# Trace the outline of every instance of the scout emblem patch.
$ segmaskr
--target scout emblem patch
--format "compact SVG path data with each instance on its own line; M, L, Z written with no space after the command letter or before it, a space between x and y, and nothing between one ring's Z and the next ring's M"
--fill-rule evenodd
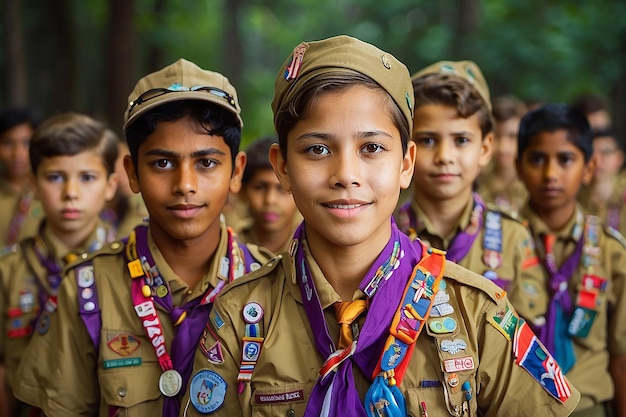
M196 410L201 413L206 414L216 411L224 402L227 388L227 384L221 376L215 372L206 369L200 371L193 376L190 385L190 401Z
M134 352L139 348L140 342L134 335L130 334L121 333L114 336L106 345L114 352L121 356L128 356Z
M545 390L560 401L565 402L571 394L569 385L562 373L561 369L555 360L539 341L525 321L520 318L518 324L515 334L513 345L513 349L517 365L525 369L534 379L540 383Z
M308 43L303 42L294 48L294 52L293 50L291 61L287 66L284 73L284 78L288 81L296 79L299 73L305 53L308 48Z

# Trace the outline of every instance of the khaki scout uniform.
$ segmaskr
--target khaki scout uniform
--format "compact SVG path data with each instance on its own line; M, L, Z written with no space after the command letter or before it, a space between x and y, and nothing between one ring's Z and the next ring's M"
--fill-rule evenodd
M510 292L513 288L510 283L516 280L532 282L543 282L545 273L536 255L532 238L528 230L516 216L503 211L497 210L492 205L486 205L483 217L483 226L466 256L456 263L474 272L506 282L505 289ZM415 203L411 201L411 208L418 222L418 229L414 231L422 242L432 247L443 250L447 250L451 241L459 230L465 230L470 223L474 202L470 200L461 217L457 230L450 236L443 238L437 235L431 223ZM493 211L500 214L501 222L502 251L500 257L499 265L495 268L490 267L487 263L492 261L485 259L485 250L483 242L486 230L485 223L486 211ZM398 218L398 227L406 233L409 231L403 229L403 220Z
M93 267L101 317L100 346L94 346L86 327L79 314L79 291L76 278L77 265L70 269L59 290L59 309L53 317L49 332L43 335L36 334L26 354L27 358L19 369L21 381L15 389L15 395L21 400L39 407L48 417L59 416L90 415L109 416L110 407L119 407L119 416L162 416L163 399L158 382L162 372L153 347L135 311L131 294L131 279L122 243L114 242L97 254L87 258ZM220 240L208 271L197 286L191 289L173 272L148 234L148 245L160 274L169 284L173 305L177 306L204 295L211 288L215 288L221 280L229 280L219 272L228 247L226 228L222 223ZM174 326L169 316L159 304L155 303L168 350L171 355L171 343L175 333ZM266 261L270 254L250 245L251 254L260 262ZM128 342L126 349L120 349L118 342L123 339Z
M608 371L610 355L626 355L626 251L624 237L607 228L601 226L598 238L599 256L597 264L592 268L584 268L581 264L575 271L568 283L569 292L574 305L584 274L589 273L607 280L607 286L597 294L597 314L587 337L573 337L576 361L573 367L567 374L567 378L581 392L581 399L577 411L584 410L612 399L614 395L613 381ZM543 245L539 244L544 233L553 233L557 236L554 245L555 266L560 267L566 257L572 253L578 241L584 233L575 232L575 228L583 228L577 224L577 217L582 217L582 209L578 206L577 213L561 231L551 232L545 224L530 207L526 205L520 213L528 219L529 227L536 238L538 251L543 251ZM531 322L544 315L547 310L549 285L547 281L540 287L521 281L522 289L517 292L511 291L510 300L522 317ZM542 252L539 257L545 257Z
M51 293L51 288L48 281L48 272L46 268L41 262L35 250L36 238L30 237L11 247L11 253L4 255L0 260L0 360L6 367L7 380L9 387L14 387L17 380L16 374L17 368L34 331L36 322L40 314L40 296L45 301ZM44 223L41 240L45 251L50 254L59 266L63 267L66 263L65 257L71 252L77 256L87 258L87 252L95 250L107 242L108 234L107 227L102 223L98 226L86 241L85 246L71 251L57 238L51 233Z
M23 193L17 193L5 182L0 179L0 213L3 213L0 217L0 250L6 245L10 227L15 214L18 210L23 197ZM32 196L28 210L21 226L19 234L16 241L20 241L25 238L36 234L41 220L44 216L43 210L39 202Z
M301 291L297 283L294 258L285 253L271 260L262 268L235 282L218 297L210 316L210 331L206 332L204 344L196 353L192 377L208 369L218 375L214 391L226 389L224 402L211 414L217 416L302 416L324 360L316 349L313 334L302 302ZM460 386L452 387L452 377L458 377L462 382L470 379L472 387L479 387L479 393L473 392L467 411L456 415L500 416L504 415L531 416L567 416L578 402L578 394L574 389L566 402L562 403L553 397L523 369L515 364L511 343L493 319L502 316L510 309L505 294L501 289L479 276L450 262L445 262L444 278L454 313L446 317L453 317L459 324L454 332L434 335L426 324L419 337L400 388L406 400L407 415L422 416L420 403L425 403L430 416L455 415L454 410L463 410ZM237 394L237 379L246 324L241 311L250 301L260 304L264 311L260 326L264 343L250 383L245 384L242 394ZM323 308L330 336L336 341L340 332L332 305L341 299L325 278L310 254L304 251ZM456 375L444 371L444 362L453 359L466 360L470 357L472 369L456 371ZM370 379L353 366L355 385L362 401L370 384ZM181 409L181 415L202 416L190 401L190 387L188 387ZM466 346L453 354L441 348L443 340L466 342ZM222 361L211 360L203 351L215 352L215 345L220 345ZM359 289L353 297L361 299L364 295Z
M518 213L523 206L527 199L528 193L523 183L519 180L514 181L513 183L505 187L498 186L492 181L493 171L489 170L485 174L480 176L477 191L480 196L488 203L492 203L500 209L513 213Z

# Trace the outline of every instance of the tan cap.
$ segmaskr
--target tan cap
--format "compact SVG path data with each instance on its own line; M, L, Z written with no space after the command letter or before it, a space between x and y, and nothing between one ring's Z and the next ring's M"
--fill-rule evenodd
M166 103L181 100L203 100L216 104L233 113L237 118L241 127L244 125L240 115L241 110L238 103L236 91L227 78L220 73L202 69L195 64L185 59L180 59L174 63L144 77L138 81L128 98L128 106L124 115L124 130L141 115L151 109Z
M282 66L276 78L272 107L274 114L274 122L276 126L278 110L286 103L290 102L295 93L309 80L323 73L345 69L356 71L369 77L378 83L383 89L387 91L399 107L409 123L412 127L414 93L407 67L393 56L372 45L351 37L343 35L312 42L303 42L297 46Z
M476 63L468 60L462 61L439 61L421 70L413 75L410 79L414 80L428 74L446 74L455 75L467 81L474 87L491 111L492 107L488 85L480 69Z

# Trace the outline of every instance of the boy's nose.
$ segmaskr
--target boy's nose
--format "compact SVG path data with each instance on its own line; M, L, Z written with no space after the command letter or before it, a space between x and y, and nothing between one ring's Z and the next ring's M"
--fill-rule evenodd
M333 172L330 178L331 186L334 187L344 187L359 186L360 184L358 169L357 156L348 155L344 155L336 158L334 163Z
M174 193L183 194L193 193L196 192L197 186L197 174L194 168L183 165L179 167L178 172L177 171L178 176L174 184Z

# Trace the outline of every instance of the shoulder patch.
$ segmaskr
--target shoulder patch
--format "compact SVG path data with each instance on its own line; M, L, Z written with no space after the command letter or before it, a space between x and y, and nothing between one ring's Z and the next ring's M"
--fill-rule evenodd
M464 285L476 288L484 293L496 303L497 303L505 296L506 292L501 288L487 278L454 263L446 259L446 261L444 272L444 278L448 281L453 280Z
M605 230L607 234L615 239L625 248L626 248L626 239L619 231L612 227L607 225L606 227L605 225Z

